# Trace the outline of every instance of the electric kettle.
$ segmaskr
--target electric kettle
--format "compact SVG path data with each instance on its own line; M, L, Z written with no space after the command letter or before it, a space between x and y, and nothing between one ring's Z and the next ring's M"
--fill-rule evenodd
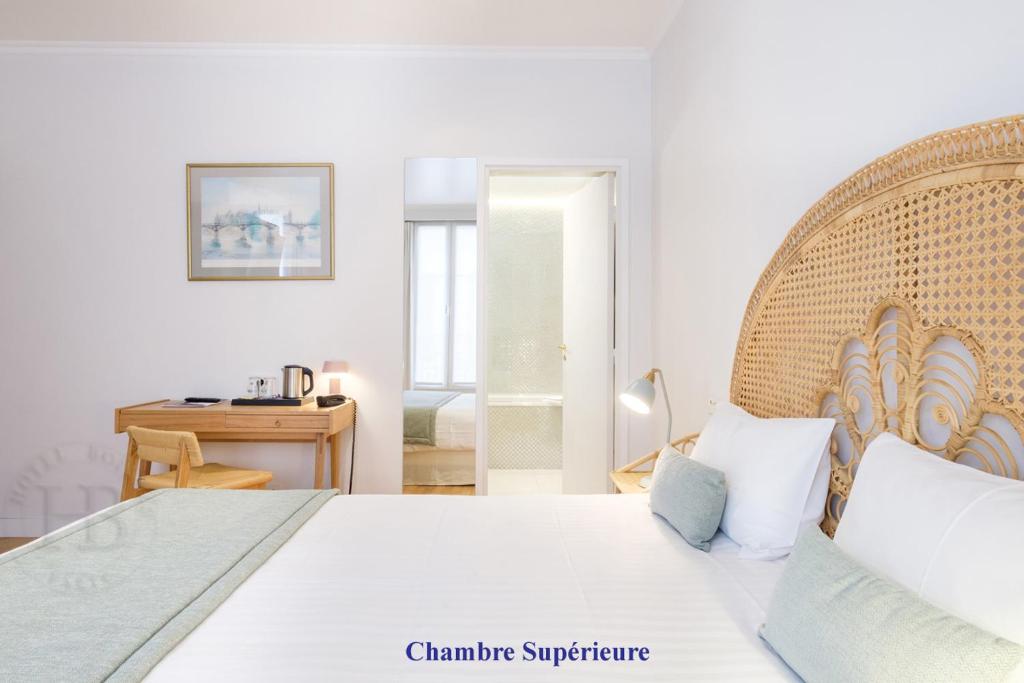
M297 365L287 365L283 367L282 398L298 398L308 395L314 389L313 373L311 369ZM308 388L305 381L308 377Z

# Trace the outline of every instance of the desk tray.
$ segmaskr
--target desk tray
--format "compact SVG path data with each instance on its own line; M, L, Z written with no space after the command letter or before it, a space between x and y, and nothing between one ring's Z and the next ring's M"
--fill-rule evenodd
M306 396L298 398L284 398L280 397L272 398L236 398L231 400L231 405L244 406L302 406L315 400L315 396Z

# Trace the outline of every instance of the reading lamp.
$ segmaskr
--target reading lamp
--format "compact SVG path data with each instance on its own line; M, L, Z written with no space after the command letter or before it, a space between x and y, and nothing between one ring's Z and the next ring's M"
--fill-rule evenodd
M641 414L650 414L657 394L654 383L655 375L659 378L666 406L668 421L666 439L666 444L671 443L672 425L672 413L663 373L659 368L652 368L646 374L632 382L619 396L621 402L634 412ZM641 478L639 483L642 488L648 488L650 484L650 474Z
M672 413L663 373L659 368L653 368L644 375L631 383L620 395L620 401L634 412L641 414L650 414L657 394L654 384L655 374L660 380L661 388L665 401L668 419L666 443L671 443L672 425Z
M323 363L322 372L330 378L329 391L331 395L336 395L341 393L340 384L341 376L349 372L349 367L348 362L343 360L328 360Z

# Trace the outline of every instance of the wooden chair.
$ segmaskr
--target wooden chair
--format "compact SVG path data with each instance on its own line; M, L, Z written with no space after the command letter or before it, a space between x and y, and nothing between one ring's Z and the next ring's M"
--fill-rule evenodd
M272 472L230 467L215 463L204 463L198 441L194 433L156 430L132 426L127 428L129 444L124 473L121 497L122 501L142 495L145 491L166 488L259 489L263 489L272 478ZM152 462L170 465L171 471L159 474L150 474Z

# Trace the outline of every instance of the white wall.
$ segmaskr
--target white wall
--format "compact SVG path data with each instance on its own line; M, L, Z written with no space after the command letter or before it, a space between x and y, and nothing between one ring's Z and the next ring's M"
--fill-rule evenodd
M191 394L239 396L251 374L274 374L286 362L318 367L327 358L346 358L353 369L342 390L360 400L355 489L360 492L399 492L401 477L403 163L407 156L457 156L511 158L627 158L630 164L634 273L645 273L650 252L650 64L641 58L573 59L542 55L424 54L313 51L35 50L0 46L0 230L3 405L0 446L0 501L6 521L0 535L34 534L109 503L119 487L126 437L112 435L113 409L119 405ZM336 166L336 280L329 282L187 282L184 167L187 162L332 161ZM310 445L210 445L205 453L218 460L274 469L276 488L311 484ZM632 282L633 373L641 372L649 361L649 281ZM78 478L99 488L81 489Z
M760 274L789 229L821 195L863 165L909 141L943 129L1024 111L1024 77L1019 26L1024 22L1024 4L1012 0L972 2L914 0L843 3L797 0L766 2L758 0L688 0L653 56L654 215L654 358L665 370L673 394L677 435L699 429L706 418L708 398L727 398L735 343L746 302Z

